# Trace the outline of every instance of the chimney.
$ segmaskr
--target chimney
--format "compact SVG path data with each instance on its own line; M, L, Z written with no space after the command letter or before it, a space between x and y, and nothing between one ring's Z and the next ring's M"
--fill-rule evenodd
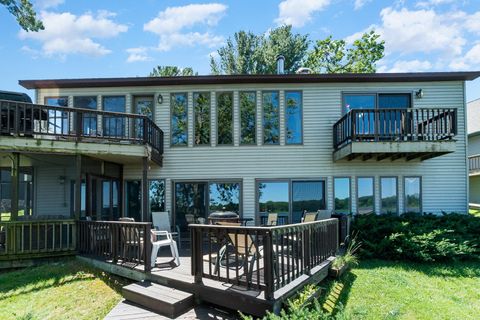
M284 74L285 72L284 67L285 61L285 57L283 55L279 55L276 60L277 66L277 74Z

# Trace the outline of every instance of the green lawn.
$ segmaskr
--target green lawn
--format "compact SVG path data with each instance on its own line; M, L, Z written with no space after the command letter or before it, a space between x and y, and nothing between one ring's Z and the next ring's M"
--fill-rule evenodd
M473 209L469 209L469 213L477 217L480 217L480 210Z
M319 299L325 309L331 311L334 306L333 315L343 319L478 319L480 312L480 262L466 262L451 264L422 264L372 260L362 262L360 266L348 273L338 282L332 281L320 284L327 287L327 292ZM336 306L343 305L343 311L338 312Z
M22 269L16 271L0 273L0 319L101 319L122 299L119 290L125 281L107 275L102 272L87 266L74 258L57 263L44 265L37 267Z

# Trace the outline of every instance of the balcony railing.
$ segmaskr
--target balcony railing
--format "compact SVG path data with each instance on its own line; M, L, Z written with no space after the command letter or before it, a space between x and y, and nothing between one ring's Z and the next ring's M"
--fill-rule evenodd
M455 108L412 108L410 109L364 109L352 110L343 116L333 127L333 144L335 151L351 142L385 142L408 141L439 141L452 139L457 133L457 126L456 124L457 112Z
M147 144L160 153L163 154L163 131L150 119L144 115L101 111L86 109L63 107L41 105L11 101L0 100L0 131L2 135L10 135L31 137L36 136L51 136L87 142L104 141L113 143L126 142L134 144Z
M468 157L469 163L469 171L471 172L480 171L480 155L473 155L475 156L470 156Z

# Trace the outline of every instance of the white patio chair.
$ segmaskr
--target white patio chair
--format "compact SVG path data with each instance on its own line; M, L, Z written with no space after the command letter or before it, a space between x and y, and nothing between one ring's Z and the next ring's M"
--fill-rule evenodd
M152 220L154 229L158 231L167 231L173 237L171 238L176 238L179 247L181 248L180 230L179 229L177 225L176 230L177 231L173 232L172 231L172 227L170 223L169 212L167 211L165 212L152 212Z
M178 250L177 245L175 240L173 240L172 236L169 232L165 231L161 231L151 230L152 236L152 243L151 264L151 268L155 267L155 265L159 249L165 246L169 246L173 257L177 266L180 266L180 262ZM162 240L157 240L159 235L167 238Z

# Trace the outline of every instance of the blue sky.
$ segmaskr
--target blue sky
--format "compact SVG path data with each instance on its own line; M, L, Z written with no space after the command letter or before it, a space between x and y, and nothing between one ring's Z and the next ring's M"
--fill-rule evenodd
M201 74L209 74L209 57L236 31L241 29L262 33L283 23L292 24L295 32L308 33L312 40L322 39L331 34L336 38L351 40L357 37L364 31L375 28L386 42L386 57L378 64L378 72L480 70L480 0L296 0L274 1L263 0L221 1L185 1L81 0L33 0L34 4L47 29L38 33L24 33L4 8L0 8L0 26L2 33L0 47L1 65L0 90L26 91L16 83L21 79L146 76L155 65L191 66ZM467 84L467 100L480 99L480 80Z

